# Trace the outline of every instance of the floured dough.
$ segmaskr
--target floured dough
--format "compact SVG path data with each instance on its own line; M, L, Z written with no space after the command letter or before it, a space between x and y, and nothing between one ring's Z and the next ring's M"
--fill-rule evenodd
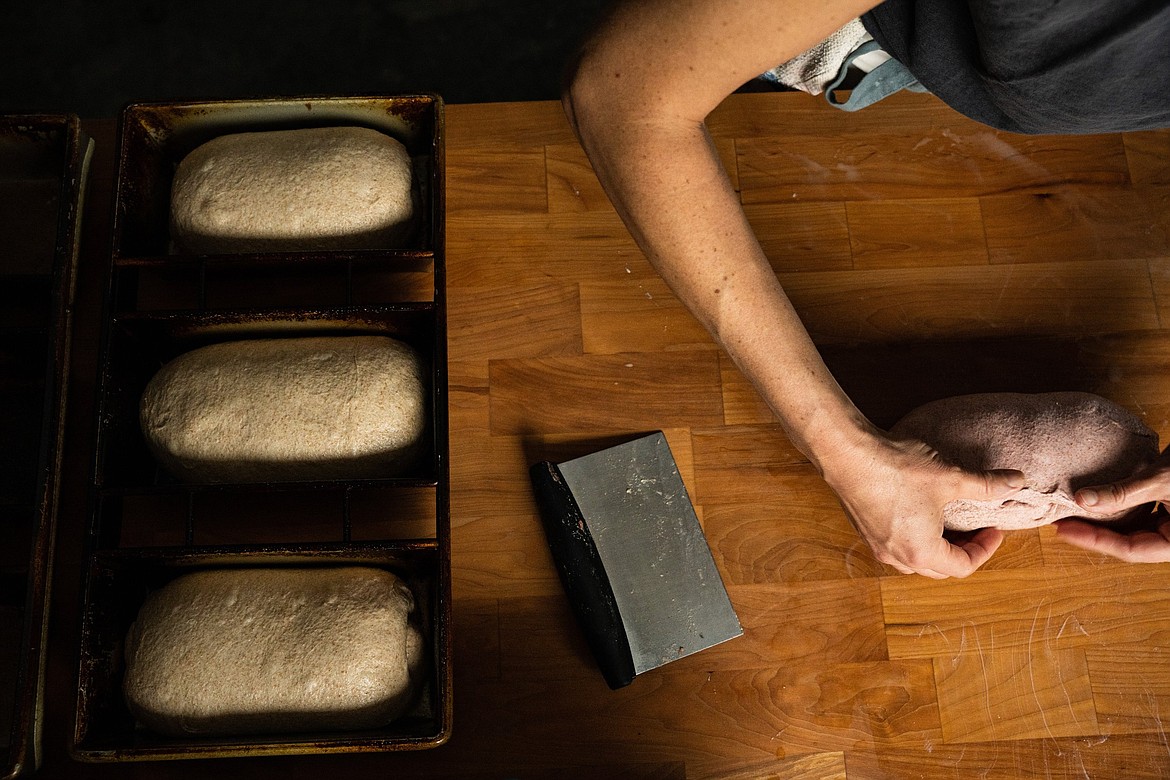
M214 344L185 353L164 366L148 383L140 403L140 424L148 445L169 471L186 482L249 482L392 477L409 470L420 453L427 417L424 371L418 355L405 343L383 336L326 336L320 337L246 340Z
M126 638L123 694L134 717L149 729L168 735L229 734L375 728L395 720L411 705L419 682L423 655L423 638L409 618L415 606L412 592L398 577L384 570L364 567L334 568L236 568L201 571L183 575L148 596Z
M945 527L955 530L972 530L984 527L1019 529L1043 525L1065 517L1078 516L1100 520L1117 519L1117 515L1097 515L1080 508L1072 498L1078 488L1121 480L1158 456L1158 435L1127 410L1101 397L1087 393L1065 392L1042 394L997 393L960 396L929 403L909 413L890 430L893 436L923 440L949 461L973 470L1014 469L1024 472L1027 487L1004 501L953 500L944 507Z
M193 253L220 253L393 248L407 237L413 215L411 159L401 142L381 132L362 127L329 127L230 134L218 137L196 148L180 162L173 180L171 198L171 236L180 250Z

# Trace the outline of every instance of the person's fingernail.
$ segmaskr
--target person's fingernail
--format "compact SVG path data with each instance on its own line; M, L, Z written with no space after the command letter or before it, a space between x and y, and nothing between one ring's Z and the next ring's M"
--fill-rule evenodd
M1083 489L1078 495L1078 499L1082 505L1091 507L1099 503L1099 496L1097 491L1092 489Z
M1010 474L1007 481L1010 488L1017 489L1025 486L1025 479L1022 473Z

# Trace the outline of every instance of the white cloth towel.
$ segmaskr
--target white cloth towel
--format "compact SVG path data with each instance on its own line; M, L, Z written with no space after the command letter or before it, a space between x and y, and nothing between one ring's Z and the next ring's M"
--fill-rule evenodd
M815 95L822 94L826 85L836 78L846 58L863 43L873 40L858 17L819 44L800 55L766 72L763 78ZM876 51L860 57L852 64L867 73L890 57L884 51Z

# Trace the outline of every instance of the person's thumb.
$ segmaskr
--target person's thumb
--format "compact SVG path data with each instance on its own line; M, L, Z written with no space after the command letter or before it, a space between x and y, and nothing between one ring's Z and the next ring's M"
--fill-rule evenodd
M1090 512L1098 514L1111 514L1162 499L1167 490L1160 480L1145 478L1135 478L1104 485L1084 487L1076 492L1075 499L1080 506Z
M998 469L979 472L971 472L967 474L961 486L959 498L971 500L979 500L992 501L1008 498L1017 492L1026 485L1026 480L1023 472L1011 469Z

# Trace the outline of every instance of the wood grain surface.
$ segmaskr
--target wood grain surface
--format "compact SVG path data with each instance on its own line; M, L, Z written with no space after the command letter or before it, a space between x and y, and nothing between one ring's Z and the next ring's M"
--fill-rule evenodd
M941 581L903 576L875 562L814 470L786 440L771 412L645 262L602 192L557 103L447 106L447 205L454 614L455 733L448 745L421 753L175 762L164 765L81 766L66 758L76 637L77 517L62 519L44 775L65 777L754 778L879 780L885 778L1164 778L1170 776L1170 565L1130 566L1064 546L1048 528L1013 534L989 564L968 579ZM800 94L732 96L709 120L716 144L773 266L843 387L883 427L925 400L966 392L1086 390L1128 406L1170 442L1170 131L1061 138L1012 136L976 125L927 96L901 95L849 116ZM563 460L657 428L666 433L745 632L743 637L649 672L619 691L608 690L569 611L545 542L525 470L538 459ZM79 330L72 425L83 426L91 409L94 334ZM90 205L107 208L113 128L101 123ZM100 285L101 213L90 213L83 284ZM89 432L72 437L66 466L84 483ZM97 314L90 288L79 302L79 328ZM72 490L64 511L82 513L83 497Z

